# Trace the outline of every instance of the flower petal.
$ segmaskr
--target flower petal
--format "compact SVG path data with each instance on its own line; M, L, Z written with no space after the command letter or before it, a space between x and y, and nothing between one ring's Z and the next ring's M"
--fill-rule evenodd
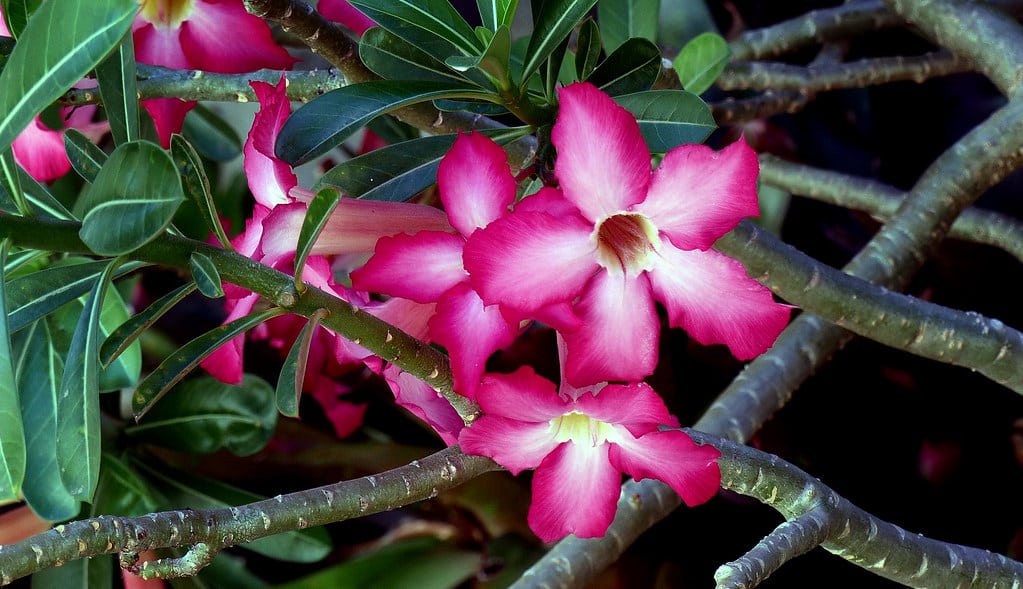
M462 249L465 243L462 237L448 233L425 231L412 236L403 234L379 239L374 254L364 266L351 273L352 283L357 289L407 298L421 303L436 302L444 292L459 283L467 280L466 272L462 267Z
M494 352L511 344L518 332L517 325L509 323L496 305L486 306L467 282L463 282L446 291L437 302L436 313L429 323L431 339L446 348L450 356L454 380L454 387L457 392L471 399L475 399L477 387L485 369L487 360Z
M238 384L242 382L243 372L243 351L246 334L242 334L233 338L215 350L201 362L200 366L217 379L227 384ZM229 306L233 304L224 322L225 324L249 314L260 297L257 293L252 293L239 299L226 301Z
M289 165L277 158L274 152L274 145L278 134L290 114L290 103L286 96L286 82L283 76L276 86L257 81L250 82L261 107L255 116L244 147L244 168L249 187L257 202L272 209L275 205L293 202L288 192L299 183Z
M715 495L720 485L721 476L717 461L721 453L711 445L698 446L684 432L677 430L665 430L649 433L637 439L630 438L611 447L610 460L637 481L648 478L659 480L671 486L687 505L692 506L706 502Z
M521 367L511 374L487 374L483 379L477 392L477 402L486 414L497 415L524 422L546 423L571 411L572 407L557 394L554 383L536 374L532 367Z
M187 113L196 105L195 101L184 101L174 98L158 98L154 99L142 100L141 103L152 119L161 145L165 149L169 148L171 134L180 133Z
M273 41L271 32L265 21L246 12L243 4L239 2L212 0L196 0L192 11L181 25L181 46L193 65L207 71L223 73L244 73L264 68L273 69L289 69L297 60Z
M565 442L547 456L534 473L532 488L532 500L528 515L529 526L544 543L559 540L570 533L582 538L600 537L604 535L613 520L621 490L621 473L611 463L608 457L609 443L593 447Z
M759 216L757 181L759 170L757 155L743 140L739 140L717 153L705 145L683 145L668 152L655 172L646 200L633 209L647 216L661 232L665 233L675 246L682 249L707 249L719 238L732 229L744 218Z
M19 164L36 180L40 182L46 182L63 176L72 168L65 151L62 131L54 131L45 126L38 116L13 140L12 146L15 157Z
M535 423L519 421L496 415L483 415L472 425L461 432L458 442L465 453L490 457L514 474L537 467L549 453L558 446L547 423Z
M453 232L444 212L433 207L415 203L399 202L395 203L342 198L339 202L314 246L312 252L321 255L337 255L354 253L373 252L377 242L382 237L403 233L413 234L423 231ZM292 189L292 197L300 192Z
M367 307L367 311L374 316L398 328L407 334L417 339L428 341L428 321L436 313L436 303L418 303L402 297L392 297L385 301L378 303L372 303Z
M491 223L488 227L473 234L467 241L463 256L464 263L474 287L487 304L501 304L527 314L552 304L572 301L576 297L587 280L597 269L595 245L590 240L591 226L580 217L557 218L546 213L532 212L520 213L516 212Z
M639 382L626 385L610 384L600 390L598 394L581 395L575 400L579 410L593 419L607 423L624 425L635 437L658 430L658 425L679 426L677 418L670 414L662 398L646 383Z
M568 353L565 369L567 378L576 388L604 381L638 381L652 374L656 365L660 325L647 279L644 274L633 277L601 271L593 277L575 308L583 323L579 329L564 333Z
M665 243L656 258L655 267L648 272L655 298L666 306L671 326L684 328L694 339L705 345L725 343L737 359L746 360L755 357L769 348L788 322L791 307L774 302L771 291L749 277L741 263L714 250L679 250Z
M387 366L382 372L395 395L396 402L430 425L450 447L458 440L459 433L464 429L464 424L449 402L430 386L392 364Z
M340 23L352 30L356 35L360 37L370 28L377 26L374 21L355 8L346 0L319 0L316 7L319 12L327 19Z
M565 196L576 205L587 219L596 222L609 215L625 210L644 199L650 179L650 156L634 117L605 94L589 83L576 83L559 90L559 112L550 138L557 149L555 172Z
M490 139L480 133L458 134L451 149L440 162L437 179L440 196L452 225L464 236L469 236L478 228L483 228L492 221L508 213L508 207L514 202L516 194L516 182L510 171L505 151Z

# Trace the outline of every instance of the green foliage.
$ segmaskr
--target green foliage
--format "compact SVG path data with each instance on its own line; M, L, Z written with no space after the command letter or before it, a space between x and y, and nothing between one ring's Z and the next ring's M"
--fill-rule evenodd
M7 261L9 246L9 239L0 239L0 502L19 498L26 465L25 436L17 394L16 375L12 361L13 357L6 313L6 304L5 287L6 275L5 268Z
M597 0L532 0L534 28L525 53L522 72L523 86L528 79L568 36L582 18L595 4Z
M405 40L380 27L374 27L364 33L359 46L360 57L368 68L384 79L420 80L439 82L463 82L465 78L455 72L442 61Z
M138 339L142 332L149 328L162 316L198 288L194 282L189 282L168 293L152 303L144 310L138 312L124 321L111 332L104 341L100 349L100 361L103 366L107 366L134 342Z
M224 296L224 292L219 272L211 259L207 256L198 252L193 252L190 257L189 266L192 273L193 279L199 291L205 296L209 298L219 298Z
M188 141L181 135L173 134L170 141L171 154L182 178L182 187L185 193L194 203L207 228L217 236L222 246L228 249L233 249L219 218L211 190L210 182L201 159L199 155Z
M281 414L291 417L299 417L299 402L301 395L307 367L307 363L314 333L323 313L317 313L307 321L296 339L283 363L275 392L277 408Z
M65 150L73 169L87 182L94 182L109 156L97 146L86 136L76 129L67 129L64 134L64 140Z
M195 149L199 153L205 157L216 162L228 162L239 156L242 152L242 142L234 128L209 108L198 104L186 115L181 133Z
M503 26L510 26L517 8L518 0L477 0L477 5L480 13L483 26L491 31L496 31Z
M588 78L595 68L598 62L601 51L601 36L599 28L592 18L586 18L581 25L577 41L575 57L576 76L580 81Z
M319 190L309 204L300 230L296 247L294 276L296 287L299 291L303 290L302 275L306 261L315 243L337 206L342 194L336 189L328 187Z
M14 39L19 39L33 12L35 12L41 4L43 0L0 0L0 10L3 14L3 18L9 32Z
M602 0L598 5L598 19L600 24L605 50L610 54L631 39L644 39L652 42L656 40L660 0Z
M359 9L381 26L397 36L443 61L447 57L460 54L469 55L477 54L484 49L473 30L447 0L352 0L351 4Z
M639 38L633 38L622 44L592 71L587 80L611 96L615 96L649 90L655 81L661 68L661 53L652 42Z
M696 37L686 44L673 62L674 68L684 88L688 91L698 95L710 88L726 66L731 54L727 43L719 34L708 32Z
M141 139L140 131L139 102L137 98L136 65L132 35L128 33L110 56L96 67L96 72L105 111L115 143L119 145Z
M663 153L684 143L701 143L717 127L709 108L699 97L691 93L668 90L654 90L614 97L616 101L636 117L643 135L651 152Z

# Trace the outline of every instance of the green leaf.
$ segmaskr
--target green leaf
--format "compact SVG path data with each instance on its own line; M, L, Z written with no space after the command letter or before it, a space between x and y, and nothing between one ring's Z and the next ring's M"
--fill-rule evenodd
M0 76L0 150L4 151L34 117L89 72L116 46L129 30L138 5L134 0L110 0L98 3L91 0L51 0L42 4L29 21Z
M31 435L26 438L27 464L22 492L26 501L36 514L49 521L60 521L70 519L79 513L81 503L68 492L60 478L57 460L57 423L56 419L58 390L64 367L62 357L55 348L46 321L38 321L15 336L15 363L22 420Z
M697 95L701 94L711 87L726 66L731 54L728 44L719 34L707 32L697 36L686 44L673 62L674 67L685 90Z
M22 186L18 172L20 166L16 162L12 148L8 148L0 152L0 186L11 199L14 209L13 211L21 215L29 215L31 211Z
M198 289L203 295L209 298L219 298L224 296L224 292L219 272L211 259L203 254L194 251L190 256L189 266Z
M639 38L631 38L621 45L593 71L587 80L611 96L634 93L650 89L660 72L662 58L659 50L652 42Z
M274 391L270 384L256 376L247 374L240 385L225 384L210 376L203 376L186 381L176 386L154 405L139 424L125 428L125 433L136 441L154 444L186 453L207 454L224 448L239 456L251 455L262 449L273 435L277 420Z
M170 144L170 150L173 158L183 179L183 191L192 198L208 228L217 236L222 246L229 250L233 249L220 221L210 187L210 183L200 156L186 139L182 135L172 134Z
M466 79L455 73L441 61L381 27L374 27L365 32L360 42L359 49L360 57L368 68L385 79L417 80L465 83Z
M107 259L45 269L12 279L7 285L9 329L13 332L19 330L89 291L96 278L109 263ZM130 262L120 266L114 277L119 277L147 265L137 262Z
M481 114L485 116L497 116L509 113L507 108L501 104L480 101L439 99L432 102L439 111L451 112L466 111Z
M522 80L523 85L527 84L530 77L570 34L576 25L595 4L597 0L533 0L534 29L529 41L524 60Z
M221 117L205 106L198 104L186 115L181 134L195 147L196 151L209 159L218 162L227 162L237 157L242 153L243 145L241 140L234 128Z
M102 453L100 477L90 515L93 516L102 514L129 517L138 516L157 511L158 505L148 484L124 461L108 453Z
M470 98L487 99L489 95L463 84L440 82L389 80L378 80L343 87L329 92L314 99L291 115L279 133L275 148L277 155L292 165L299 165L327 152L375 117L408 105L440 98Z
M369 200L403 202L435 183L440 160L450 149L455 139L455 135L442 135L416 139L384 147L344 162L324 174L314 186L315 190L329 185L336 187L351 197ZM499 143L506 143L527 133L528 127L483 132Z
M481 55L469 56L453 56L446 59L445 64L455 70L464 73L471 79L481 85L499 91L506 91L511 88L510 73L510 54L511 48L510 27L502 26L492 36L485 51Z
M708 106L697 96L689 92L673 90L654 90L615 97L616 102L628 110L636 117L643 135L651 152L663 153L685 143L702 143L716 127L715 122Z
M26 468L26 442L19 402L10 335L6 313L5 283L6 279L4 268L11 242L7 237L0 240L0 315L0 383L0 502L19 499Z
M23 195L34 214L41 214L55 219L70 220L76 218L52 194L49 189L34 179L20 166L12 159L6 162L4 157L0 157L0 167L4 168L4 173L8 169L14 169L11 178L16 177ZM4 186L5 182L0 181L0 210L12 212L18 212L20 205L16 205Z
M42 2L42 0L0 0L0 11L2 14L8 30L12 38L17 39L19 38L33 12L36 11Z
M477 5L480 13L482 25L491 31L496 31L501 27L506 25L510 26L514 17L518 4L518 0L477 0Z
M557 102L556 91L561 74L564 69L565 61L569 42L569 38L565 36L565 39L557 46L544 63L541 69L541 74L543 85L543 91L549 103L553 104ZM575 72L569 72L571 75Z
M384 28L413 45L430 54L442 59L459 53L470 54L479 53L483 48L473 30L447 0L352 0L351 4Z
M136 81L137 77L133 38L129 32L109 57L97 66L96 73L105 112L107 116L115 143L119 145L140 139L139 105Z
M180 509L183 505L195 509L219 509L251 503L265 498L221 482L162 465L158 468L136 459L132 464L141 474L157 484L168 502L165 509ZM331 550L331 542L324 528L319 528L288 532L259 539L239 546L274 559L295 562L315 562L326 556Z
M82 178L90 183L94 182L102 167L108 158L107 154L103 151L78 129L68 128L64 134L64 140L65 150L72 166Z
M316 311L305 324L292 346L282 366L279 376L275 394L278 409L281 414L291 417L299 417L299 401L303 387L306 371L308 358L315 330L326 311L322 309Z
M151 407L169 390L180 381L204 359L222 345L268 319L284 314L286 310L279 308L272 308L261 312L248 315L216 328L192 340L183 346L174 354L166 359L140 383L132 397L132 410L136 421L140 420Z
M588 18L582 23L578 37L575 60L577 79L584 80L592 73L598 62L601 50L601 37L599 29L592 18Z
M319 190L309 204L300 230L296 247L294 280L297 289L301 292L304 288L301 278L306 261L315 243L337 206L341 197L341 192L331 187L326 187Z
M130 317L110 333L100 348L100 357L101 365L107 366L116 358L147 329L153 325L157 320L197 288L195 282L189 282L170 292L151 304L145 310Z
M631 38L642 38L652 42L656 40L660 0L602 0L598 5L598 18L606 52L610 54Z
M101 334L99 320L103 306L102 302L115 271L121 260L117 258L108 264L92 289L78 322L68 353L57 400L57 461L61 479L70 494L77 499L85 501L91 500L98 481L100 459L99 373L100 369L98 355Z
M184 197L180 176L170 156L156 144L141 141L120 145L111 155L82 200L82 210L86 212L79 235L92 252L102 255L117 255L135 250L155 237L167 227Z
M113 586L113 555L101 555L96 557L73 560L61 566L42 570L32 575L32 589L46 589L62 587L69 587L92 589L104 588Z

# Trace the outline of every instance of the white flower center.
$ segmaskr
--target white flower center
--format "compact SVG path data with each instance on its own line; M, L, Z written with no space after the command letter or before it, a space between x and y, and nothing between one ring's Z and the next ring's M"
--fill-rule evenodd
M551 420L551 426L555 436L555 440L559 443L571 441L577 444L596 447L615 435L613 426L605 422L599 421L579 412L574 411Z
M599 222L594 233L598 251L598 262L610 272L619 272L634 276L653 267L653 256L661 245L657 229L651 221L643 215L635 213L617 213Z
M139 0L141 7L141 16L147 21L158 27L172 29L177 27L192 14L195 0Z

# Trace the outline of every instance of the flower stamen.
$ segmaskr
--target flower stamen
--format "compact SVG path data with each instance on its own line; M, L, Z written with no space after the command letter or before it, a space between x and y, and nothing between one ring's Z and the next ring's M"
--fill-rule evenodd
M660 248L660 241L656 227L644 215L632 213L620 213L608 217L599 223L595 232L598 251L598 262L609 271L635 275L652 268L653 264L652 254Z

